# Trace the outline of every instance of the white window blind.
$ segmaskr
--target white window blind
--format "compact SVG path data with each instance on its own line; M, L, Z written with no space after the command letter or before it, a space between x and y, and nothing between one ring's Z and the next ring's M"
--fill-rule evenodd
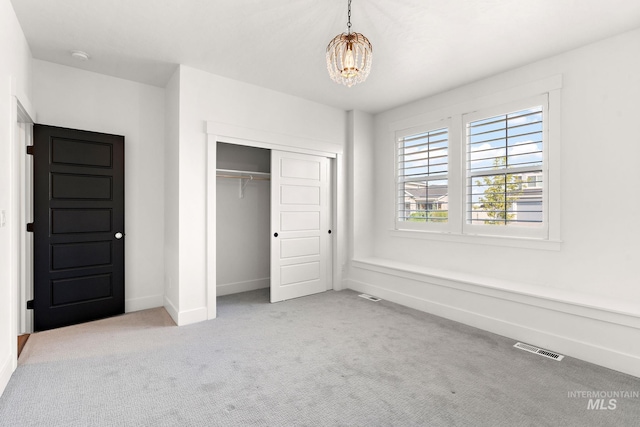
M448 209L449 199L448 188L449 130L445 127L398 137L397 142L397 178L397 220L401 222L414 223L446 223L448 219Z
M538 227L542 225L544 220L543 201L544 176L543 172L544 153L543 149L544 133L544 106L534 106L522 110L466 122L467 138L467 191L466 208L467 224L480 225L496 225Z

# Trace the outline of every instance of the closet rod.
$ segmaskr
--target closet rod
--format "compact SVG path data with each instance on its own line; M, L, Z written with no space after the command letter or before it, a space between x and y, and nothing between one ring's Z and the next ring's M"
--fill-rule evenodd
M234 178L238 179L259 180L270 180L270 178L268 177L264 177L249 175L233 175L217 174L216 176L220 178Z

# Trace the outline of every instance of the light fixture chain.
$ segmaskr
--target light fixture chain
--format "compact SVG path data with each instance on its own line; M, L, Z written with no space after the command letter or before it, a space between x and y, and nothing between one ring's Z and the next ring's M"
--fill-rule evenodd
M351 0L348 0L348 25L347 23L348 30L348 34L352 33L351 32Z

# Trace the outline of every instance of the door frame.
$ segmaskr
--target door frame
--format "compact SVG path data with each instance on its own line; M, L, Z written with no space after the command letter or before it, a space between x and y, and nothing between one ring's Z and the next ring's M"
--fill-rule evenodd
M332 270L331 279L334 291L344 289L342 274L346 263L346 232L344 232L346 223L346 202L343 196L346 191L346 165L343 158L343 147L338 144L326 141L242 127L216 122L206 121L207 144L206 222L206 286L207 320L217 317L216 302L217 298L216 287L216 188L217 142L232 144L326 157L330 159L330 175L332 237Z
M11 337L10 353L11 361L11 373L17 368L17 335L24 333L32 332L32 313L26 309L26 301L33 292L32 271L29 270L33 259L32 246L32 237L26 230L26 225L24 221L32 218L32 202L30 198L32 193L29 187L32 181L28 175L31 171L32 160L27 157L26 146L32 144L32 126L35 121L36 113L27 96L18 89L15 79L10 76L10 116L9 120L10 144L10 202L7 214L7 223L10 240L11 255L9 261L9 274L11 286L9 308ZM2 382L0 377L0 394L2 390Z
M18 300L18 318L17 331L19 335L33 332L33 311L27 308L27 302L33 299L34 286L33 277L33 233L26 231L26 224L33 222L33 156L26 154L27 147L33 145L33 128L34 122L30 115L17 99L17 111L16 128L14 133L16 152L15 161L20 185L17 203L19 212L18 221L18 228L20 249L18 253L19 258L18 263L19 267L17 283L19 287Z

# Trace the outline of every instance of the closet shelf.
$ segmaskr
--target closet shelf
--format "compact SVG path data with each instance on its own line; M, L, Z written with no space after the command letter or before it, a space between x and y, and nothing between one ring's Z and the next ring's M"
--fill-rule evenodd
M216 176L222 178L234 178L238 179L261 180L270 180L270 173L250 171L235 170L223 169L216 169Z
M244 198L245 190L247 185L252 181L261 181L270 180L270 173L260 172L246 171L236 170L220 169L216 169L216 176L219 178L231 178L240 179L239 194L239 198Z

